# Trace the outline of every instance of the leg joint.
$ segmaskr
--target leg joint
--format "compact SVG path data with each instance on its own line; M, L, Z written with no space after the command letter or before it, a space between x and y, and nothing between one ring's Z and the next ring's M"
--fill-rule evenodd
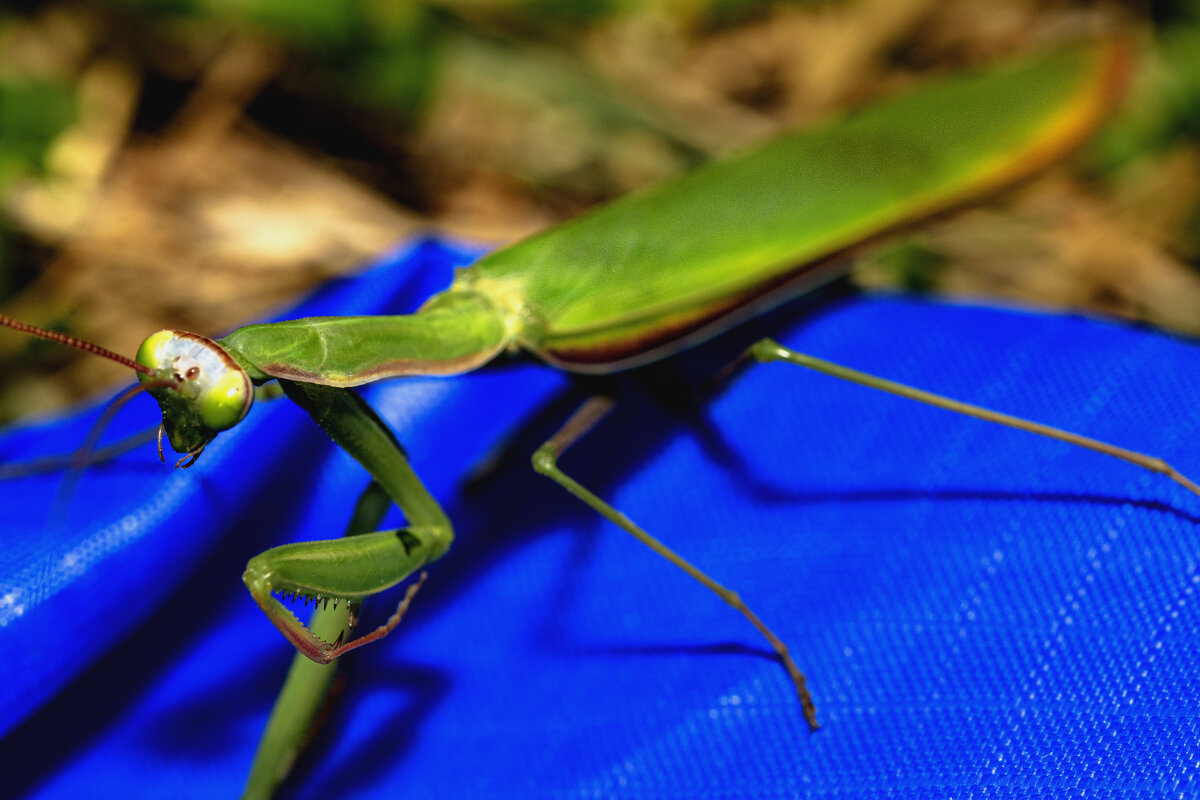
M545 445L536 450L531 459L532 465L535 471L543 475L549 475L557 470L556 462L557 458L554 450L550 445Z
M428 564L440 558L449 550L454 538L453 526L447 521L443 524L435 525L411 526L397 531L397 536L406 553L411 554L414 549L414 543L418 546L423 544L428 551L424 563Z
M769 363L785 359L785 349L777 342L770 338L765 338L751 345L749 349L750 356L761 363Z

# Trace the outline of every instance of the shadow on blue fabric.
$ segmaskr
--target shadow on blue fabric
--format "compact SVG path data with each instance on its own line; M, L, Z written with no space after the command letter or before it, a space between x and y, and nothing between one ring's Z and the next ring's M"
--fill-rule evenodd
M455 521L460 539L432 574L398 633L347 658L348 690L286 793L294 797L598 798L603 797L1178 797L1199 795L1200 501L1168 481L1091 453L948 414L784 366L753 368L690 422L636 397L564 458L564 467L741 595L788 641L809 679L825 729L809 735L787 677L742 617L531 471L524 457L467 493L461 479L519 423L566 388L565 375L520 361L455 379L410 379L370 388L368 398L393 425L425 480ZM0 699L5 797L236 797L292 652L240 585L245 560L274 543L338 536L365 476L286 400L260 406L185 473L159 465L151 445L83 472L65 509L51 510L63 476L43 473L0 482L0 644L6 656ZM1159 455L1197 476L1196 348L1160 334L1091 320L897 298L847 299L764 325L787 345L901 381ZM356 280L335 283L284 316L411 310L474 253L433 241L408 245ZM11 430L0 439L0 463L76 449L99 411L95 408ZM141 397L120 412L109 440L158 423L152 401ZM762 331L732 332L737 348Z

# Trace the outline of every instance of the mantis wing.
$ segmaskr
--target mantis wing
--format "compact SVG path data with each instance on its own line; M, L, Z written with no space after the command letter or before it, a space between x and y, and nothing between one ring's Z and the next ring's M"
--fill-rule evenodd
M517 415L560 385L559 375L530 365L446 381L393 382L372 394L458 526L456 549L432 574L401 634L362 652L350 668L352 686L292 792L297 797L689 795L938 795L992 788L996 796L1067 796L1084 774L1094 789L1117 796L1187 784L1200 740L1195 718L1196 502L1173 485L1107 459L782 367L754 369L711 406L709 435L672 420L650 403L633 402L563 460L627 512L737 586L785 630L821 699L827 730L808 737L788 684L739 618L523 468L467 499L453 488L462 471ZM96 794L211 798L236 795L290 654L237 580L246 554L262 548L268 527L290 540L340 526L362 473L334 455L296 473L297 450L259 430L227 461L202 459L196 495L220 528L207 558L173 552L190 535L181 522L122 545L158 547L156 571L129 570L120 550L74 576L70 607L42 603L0 630L6 650L4 763L22 765L5 779L11 795L71 798ZM798 323L763 322L784 344L1152 452L1196 473L1195 348L1156 334L1093 322L896 299L847 302ZM16 725L11 705L82 659L62 628L111 635L35 715ZM6 577L13 573L19 549L43 546L29 526L14 526L10 512L34 497L33 483L0 483ZM436 246L413 252L389 277L404 290L435 262L446 270L462 253ZM76 489L71 520L83 524L116 500L105 490L94 496L92 469ZM267 426L314 445L324 437L274 417ZM168 600L147 619L139 597ZM201 576L177 578L193 564Z

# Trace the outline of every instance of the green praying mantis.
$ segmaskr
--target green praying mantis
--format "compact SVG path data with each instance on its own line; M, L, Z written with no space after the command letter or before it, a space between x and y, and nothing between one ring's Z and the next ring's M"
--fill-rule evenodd
M628 197L482 258L413 315L381 318L331 317L246 326L217 341L174 330L148 336L133 360L76 341L67 341L129 365L163 410L161 432L189 467L219 433L236 425L250 410L258 387L273 381L372 476L343 538L278 546L251 559L242 578L258 606L299 652L264 734L246 790L246 797L269 797L292 765L332 680L331 661L396 629L424 579L423 569L450 550L453 525L424 487L393 434L351 387L393 377L461 374L519 350L568 371L597 374L624 370L672 355L839 273L849 252L877 238L1018 182L1063 156L1090 135L1119 96L1128 68L1128 47L1117 41L1072 48L1025 63L932 85L814 130L791 134L734 159L708 166L676 182ZM613 403L600 397L588 401L533 455L533 467L701 583L742 614L767 641L792 682L808 727L818 728L817 706L788 647L736 592L724 587L562 471L557 459L604 417ZM1062 431L939 397L824 362L764 340L747 350L746 362L789 362L949 409L1077 444L1161 472L1200 495L1200 487L1155 459ZM393 615L377 629L357 632L362 601L414 577ZM281 597L315 601L320 607L308 624L300 623ZM399 505L407 524L397 530L376 530L388 503ZM52 336L4 318L11 327Z

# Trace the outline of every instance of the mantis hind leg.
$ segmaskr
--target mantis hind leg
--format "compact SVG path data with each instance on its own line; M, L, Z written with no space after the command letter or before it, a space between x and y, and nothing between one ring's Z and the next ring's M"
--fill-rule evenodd
M1162 459L1022 418L966 403L858 371L786 348L768 337L759 341L746 350L740 360L730 367L729 373L751 361L762 363L784 362L804 367L834 377L957 413L1064 442L1128 462L1154 473L1164 475L1194 494L1200 495L1200 487Z
M557 459L573 444L585 435L610 412L613 406L612 398L594 397L584 403L559 431L538 449L532 457L534 469L554 481L602 516L621 528L714 593L746 618L768 642L787 671L794 684L807 722L811 730L818 729L816 710L804 676L796 664L786 645L755 613L736 592L719 583L654 537L617 510L568 476L557 465Z

